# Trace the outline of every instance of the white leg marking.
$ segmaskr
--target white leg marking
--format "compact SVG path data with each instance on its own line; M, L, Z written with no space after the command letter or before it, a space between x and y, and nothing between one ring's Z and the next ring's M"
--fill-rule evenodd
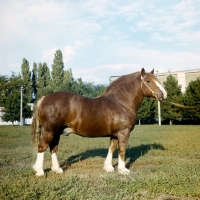
M158 82L156 80L155 82L158 88L159 86L160 89L163 93L164 99L168 98L167 97L167 93L163 86Z
M119 173L126 175L127 175L130 173L130 169L129 171L125 166L125 163L122 159L120 155L119 154L118 165L118 169Z
M104 163L104 165L103 169L107 172L113 172L114 171L114 167L112 165L112 159L113 155L111 150L109 149L106 159Z
M61 168L60 168L57 157L56 153L52 153L51 155L52 161L52 165L51 170L56 172L57 173L63 173L63 169Z
M39 154L38 152L37 157L35 164L34 163L33 168L36 172L36 175L39 176L45 175L44 174L43 166L44 156L44 152L40 153Z

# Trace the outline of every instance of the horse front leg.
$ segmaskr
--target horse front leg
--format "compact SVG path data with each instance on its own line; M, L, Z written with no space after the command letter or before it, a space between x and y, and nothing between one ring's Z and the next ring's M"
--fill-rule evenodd
M123 130L125 131L120 131L118 134L118 141L119 139L118 148L118 172L122 174L126 175L130 173L130 170L126 168L125 163L125 157L127 142L130 135L130 131L128 130Z
M108 153L106 159L104 163L104 165L103 169L108 172L113 172L114 170L114 166L113 168L112 161L113 155L116 149L118 143L118 139L116 137L112 136L111 135L110 142Z
M58 145L60 137L60 135L59 135L55 137L52 141L49 146L50 146L50 150L51 154L52 162L51 170L57 173L63 173L63 169L61 168L60 167L57 157L56 153L58 149Z

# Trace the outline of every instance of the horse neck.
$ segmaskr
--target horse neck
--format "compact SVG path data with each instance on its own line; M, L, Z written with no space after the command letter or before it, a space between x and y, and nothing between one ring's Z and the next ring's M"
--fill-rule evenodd
M143 95L141 88L141 81L140 74L131 74L124 77L125 78L124 80L122 79L120 84L117 85L112 88L112 91L106 91L104 95L109 95L111 96L118 102L129 109L130 109L134 112L137 111L137 110L139 106L142 102L144 96Z

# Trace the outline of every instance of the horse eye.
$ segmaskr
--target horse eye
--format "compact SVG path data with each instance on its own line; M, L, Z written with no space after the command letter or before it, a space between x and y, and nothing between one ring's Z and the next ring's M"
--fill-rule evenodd
M150 83L152 81L148 80L147 79L147 83Z

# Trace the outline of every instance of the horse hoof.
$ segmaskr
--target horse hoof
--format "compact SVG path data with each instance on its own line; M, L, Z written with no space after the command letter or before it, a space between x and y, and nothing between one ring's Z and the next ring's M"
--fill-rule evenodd
M39 176L43 176L44 174L44 170L42 169L38 169L40 170L35 170L36 172L36 174L34 175Z
M63 173L63 169L61 168L60 167L57 171L57 173Z
M42 169L37 169L35 165L33 165L33 168L36 173L35 175L38 176L43 176L44 174L44 170Z
M126 169L128 168L119 169L118 167L118 172L121 174L125 175L129 175L130 174L130 170Z
M39 176L43 176L44 175L44 171L40 171L42 172L38 172L34 175Z
M114 171L114 167L112 166L104 166L103 169L107 172L113 172Z
M61 168L55 169L51 168L51 170L57 173L63 173L63 169Z

